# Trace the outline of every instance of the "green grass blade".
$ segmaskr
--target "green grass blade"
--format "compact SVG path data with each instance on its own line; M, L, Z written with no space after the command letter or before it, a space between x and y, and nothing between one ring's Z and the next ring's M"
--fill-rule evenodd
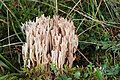
M7 75L3 75L5 76L1 76L0 79L1 80L3 80L7 77L9 76Z
M20 75L18 74L20 73L13 73L9 74L8 76L8 74L0 77L0 80L7 80L4 78L6 78L10 76Z
M2 4L0 5L4 5L4 6L11 14L15 19L21 31L22 31L20 27L20 24L17 18L14 13L10 10L2 0L0 0L0 1ZM18 33L16 33L17 36L20 41L22 42L22 41L19 37ZM25 38L24 33L22 33L23 35L24 40Z
M12 26L15 33L18 38L21 42L23 42L19 36L14 26L13 22L12 21Z
M104 79L101 73L98 68L97 68L95 72L95 73L98 78L98 80L104 80Z
M8 64L17 71L20 72L20 70L19 70L15 67L7 60L0 54L0 58L6 62L6 64Z
M6 68L10 70L10 69L5 63L0 60L0 65L1 65Z

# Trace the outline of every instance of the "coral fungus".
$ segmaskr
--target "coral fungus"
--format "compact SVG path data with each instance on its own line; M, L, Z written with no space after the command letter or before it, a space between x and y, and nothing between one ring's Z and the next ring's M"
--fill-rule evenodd
M68 20L58 16L53 16L53 18L48 17L44 17L44 15L42 15L39 19L37 16L36 21L29 21L24 24L22 24L22 29L24 30L26 37L26 41L22 47L22 51L24 63L24 66L30 67L29 68L33 66L33 67L40 64L47 68L47 65L51 62L55 64L58 69L62 69L64 64L66 64L70 67L72 67L73 62L75 59L75 55L72 53L75 53L76 49L78 45L78 38L76 34L75 33L75 27L72 21L68 21Z

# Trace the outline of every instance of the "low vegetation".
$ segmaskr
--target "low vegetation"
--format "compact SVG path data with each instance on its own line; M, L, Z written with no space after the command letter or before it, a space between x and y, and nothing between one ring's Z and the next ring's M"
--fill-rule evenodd
M0 80L50 80L54 79L57 80L119 80L120 78L120 0L0 0ZM77 57L73 61L72 67L70 67L66 64L65 64L61 67L63 67L62 71L58 69L57 70L56 64L52 63L52 62L46 65L48 65L50 69L46 70L43 65L39 65L31 67L32 68L24 67L24 61L22 53L22 46L25 44L26 40L26 36L22 30L21 28L22 24L29 21L30 20L35 21L37 16L38 17L39 17L44 14L45 17L50 16L50 18L53 18L53 15L58 15L67 19L68 20L73 21L75 28L75 34L77 34L78 38L78 46L75 53L72 54Z

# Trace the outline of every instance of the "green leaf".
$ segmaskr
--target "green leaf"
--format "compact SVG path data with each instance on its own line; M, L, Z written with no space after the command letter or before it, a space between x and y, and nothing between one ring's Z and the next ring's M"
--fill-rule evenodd
M67 80L72 80L72 78L67 78Z
M80 77L80 72L78 71L76 71L74 75L75 78L79 79Z
M105 45L107 44L103 45L102 49L104 49L104 50L109 48L109 45Z
M108 38L108 34L110 34L108 32L104 32L104 37L107 38Z
M1 65L6 68L10 70L10 69L5 63L0 60L0 65Z
M95 72L96 76L97 76L98 80L104 80L104 79L101 73L98 68L97 68Z
M97 50L101 47L98 46L96 46L96 50Z
M62 74L61 79L63 80L67 80L67 76L64 74Z
M87 78L88 77L88 73L84 73L84 78Z
M116 46L112 46L112 51L115 53L117 49L117 47Z
M120 38L120 34L118 34L119 39Z
M55 64L51 63L50 66L52 71L56 72L57 69L56 68Z

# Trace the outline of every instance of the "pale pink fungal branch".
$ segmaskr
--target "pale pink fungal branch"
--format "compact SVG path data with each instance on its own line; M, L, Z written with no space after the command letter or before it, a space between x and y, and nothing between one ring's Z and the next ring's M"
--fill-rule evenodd
M22 51L24 63L24 66L29 67L34 67L38 65L44 65L45 68L47 68L49 63L51 62L55 64L57 68L58 69L62 69L64 64L66 64L70 67L72 67L73 62L75 59L74 53L76 52L76 49L78 45L78 38L76 34L75 33L75 27L72 21L66 21L68 20L58 16L53 16L53 18L48 17L44 17L44 15L43 15L39 18L37 17L35 22L33 21L29 21L22 25L22 29L23 29L26 35L26 41L24 45L22 47Z

